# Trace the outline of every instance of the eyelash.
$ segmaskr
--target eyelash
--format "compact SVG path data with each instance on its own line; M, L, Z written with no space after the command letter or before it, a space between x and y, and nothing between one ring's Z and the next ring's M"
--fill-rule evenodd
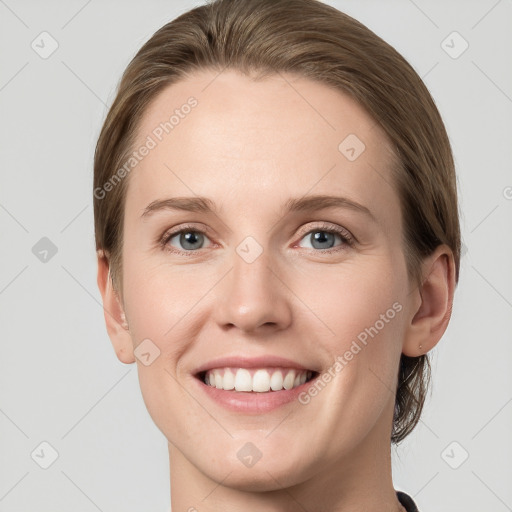
M200 251L200 249L187 251L177 249L168 245L169 241L178 234L190 232L201 234L207 236L208 234L208 230L203 230L191 225L184 225L178 230L165 233L159 241L159 243L162 249L173 253L191 256ZM356 241L355 239L346 229L342 228L333 227L329 224L324 223L301 234L299 242L305 236L314 232L325 232L339 235L343 243L351 247L353 247ZM316 253L327 254L344 250L343 245L323 250L309 249Z

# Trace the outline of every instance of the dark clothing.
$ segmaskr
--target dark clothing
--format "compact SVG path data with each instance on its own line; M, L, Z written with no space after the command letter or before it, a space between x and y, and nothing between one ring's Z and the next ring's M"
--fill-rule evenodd
M415 503L411 497L407 494L403 492L399 491L396 491L396 492L398 499L402 505L406 508L407 512L419 512L417 507Z

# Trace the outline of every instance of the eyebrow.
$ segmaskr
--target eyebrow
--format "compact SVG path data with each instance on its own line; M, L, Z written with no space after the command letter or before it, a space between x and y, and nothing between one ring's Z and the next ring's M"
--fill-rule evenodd
M349 209L364 214L376 222L375 217L367 207L347 198L337 196L321 195L311 195L300 198L291 198L284 204L284 213L295 212L310 212L330 208L340 208ZM197 196L195 197L176 197L157 200L150 203L144 210L141 216L143 219L158 211L167 210L185 211L200 213L219 213L214 202L208 198Z

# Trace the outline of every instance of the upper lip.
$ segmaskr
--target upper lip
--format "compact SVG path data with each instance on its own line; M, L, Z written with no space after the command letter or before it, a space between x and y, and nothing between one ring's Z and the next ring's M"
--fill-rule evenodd
M228 356L214 359L205 363L193 370L194 375L213 369L226 367L237 368L254 368L277 367L304 370L314 370L299 363L289 359L277 356L268 355L268 356L249 357L233 356Z

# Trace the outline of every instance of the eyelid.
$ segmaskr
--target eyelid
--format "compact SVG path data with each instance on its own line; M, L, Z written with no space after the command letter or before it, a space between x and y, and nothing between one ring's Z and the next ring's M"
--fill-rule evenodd
M173 236L187 230L192 231L201 232L206 234L212 232L211 228L204 224L200 223L184 223L186 224L181 224L172 228L167 229L163 234L161 238L166 238L169 236Z
M343 227L326 221L321 221L320 223L313 226L304 226L299 232L300 239L306 235L313 231L325 231L333 233L338 234L345 239L347 244L352 245L357 242L357 239L352 235L350 231Z

